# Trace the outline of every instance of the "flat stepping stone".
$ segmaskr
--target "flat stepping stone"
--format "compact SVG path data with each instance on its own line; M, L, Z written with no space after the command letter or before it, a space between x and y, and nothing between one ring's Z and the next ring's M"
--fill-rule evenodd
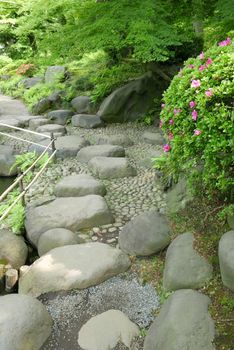
M26 294L36 297L42 294L53 291L77 289L82 289L99 284L112 277L127 270L130 266L130 261L127 255L120 250L101 243L86 243L84 244L72 245L56 248L52 250L34 262L23 276L19 279L19 294Z
M134 143L128 136L119 134L121 135L105 135L97 137L96 142L98 144L109 144L116 145L124 147L132 146Z
M78 197L87 195L92 194L103 196L106 194L106 189L104 185L99 181L95 179L91 176L86 174L81 174L77 175L73 175L63 178L55 187L55 188L54 192L57 197Z
M0 297L0 335L1 333L0 342L0 349L9 350L39 350L50 335L52 330L52 318L42 303L36 299L25 295L11 294Z
M113 222L113 217L107 206L106 202L101 196L95 195L88 195L81 197L74 197L58 198L47 204L37 207L28 209L26 215L25 227L27 232L27 236L32 243L37 246L40 235L49 230L55 228L65 228L75 232L80 229L89 228L101 225L109 224Z
M92 159L91 159L88 164L93 173L102 179L115 178L120 178L125 177L134 176L137 174L135 169L131 166L128 160L128 159L123 158L111 157L96 157Z
M14 269L18 269L23 265L25 264L27 257L28 253L28 249L22 237L18 236L12 232L9 231L5 229L1 229L3 230L0 230L0 261L4 261L6 264L10 264Z
M81 114L77 114L72 117L72 126L77 127L85 128L87 129L91 129L101 127L105 126L104 125L104 123L99 116L95 115Z
M43 118L37 118L35 119L31 119L29 122L29 129L34 130L36 130L38 127L51 123L47 120L49 119Z
M212 267L205 258L200 255L193 247L194 243L194 237L192 233L184 233L175 238L170 245L167 251L164 270L163 279L163 287L167 290L173 291L173 290L190 288L195 289L203 287L212 277Z
M93 158L98 156L105 157L123 157L125 156L125 152L124 148L120 146L110 145L96 145L94 146L90 146L83 148L78 152L77 157L79 161L83 162L87 162Z
M62 228L55 228L57 229L52 229L47 231L40 236L38 243L38 250L39 256L41 256L45 254L51 250L55 248L68 245L72 245L80 243L80 239L79 239L78 235L69 230Z
M70 110L55 110L53 111L52 111L47 114L47 118L51 121L56 124L62 125L64 126L71 118L74 113Z
M142 213L134 218L124 226L120 233L119 238L119 244L121 249L125 252L130 255L139 256L146 256L151 255L160 251L166 247L170 243L171 239L170 235L171 231L167 221L164 215L160 214L157 210L153 209L149 211Z
M162 145L166 142L165 141L161 133L157 132L150 132L146 131L148 132L144 132L142 136L142 140L147 143L154 145Z
M53 133L55 137L56 136L64 136L67 132L65 127L61 125L53 124L46 124L41 126L36 129L36 132L44 134L49 134Z
M223 284L232 291L234 292L234 230L233 230L226 232L222 237L219 243L219 259L221 275Z
M122 312L118 310L108 310L108 311L93 317L85 324L82 327L79 332L78 339L78 343L82 349L91 350L107 350L114 349L116 345L120 342L126 346L129 349L131 345L134 338L139 335L140 330L137 325L130 321L128 317Z
M213 320L212 320L208 311L208 307L211 301L208 297L196 291L189 289L179 290L170 296L162 306L159 314L149 329L146 336L144 344L144 350L186 350L190 349L197 350L215 350L215 347L213 343L215 336L215 329Z

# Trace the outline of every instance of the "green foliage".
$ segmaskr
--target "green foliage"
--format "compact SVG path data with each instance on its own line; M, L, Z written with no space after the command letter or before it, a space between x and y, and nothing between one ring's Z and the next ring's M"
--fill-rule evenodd
M233 124L234 120L233 101L234 85L233 81L234 71L234 48L232 44L222 47L216 45L206 52L203 58L198 57L194 59L190 59L185 63L184 67L178 75L174 77L170 86L164 95L165 106L162 110L161 115L161 125L167 139L168 143L164 149L166 154L165 168L170 170L170 173L176 176L181 173L185 173L187 177L194 185L199 183L204 190L211 195L224 194L229 194L234 182L234 167L233 163L234 159L233 151L234 147L234 133ZM201 85L196 88L191 86L194 81ZM190 102L195 102L195 106L191 109Z

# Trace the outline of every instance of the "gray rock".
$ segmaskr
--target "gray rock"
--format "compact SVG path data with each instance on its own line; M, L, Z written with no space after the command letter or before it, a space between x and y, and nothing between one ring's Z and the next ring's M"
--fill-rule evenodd
M9 146L1 145L0 146L0 176L13 176L17 174L17 168L18 167L14 166L15 162L15 157L13 154L13 148Z
M5 124L9 125L8 126L2 125L0 125L0 132L8 132L12 129L7 126L20 127L24 127L24 123L15 117L14 116L10 116L8 117L4 115L4 117L0 119L0 123Z
M125 272L130 266L130 261L127 256L120 250L111 247L105 244L99 243L83 243L85 244L72 245L56 248L47 253L33 263L25 274L19 279L19 294L26 294L37 297L41 294L53 291L76 289L83 289L100 283L122 272Z
M159 85L161 82L155 81L151 73L147 73L139 78L119 88L114 91L103 101L97 114L101 117L102 120L109 123L114 122L119 122L134 121L147 113L154 105L154 100L159 94Z
M135 169L131 166L128 160L124 158L110 157L95 157L90 160L88 164L93 173L102 179L115 178L120 178L125 177L134 176L137 174Z
M166 201L167 205L167 209L169 213L177 213L181 210L185 208L188 203L192 201L193 197L188 187L185 179L181 177L177 183L167 192Z
M78 343L82 349L91 350L107 350L114 349L119 342L123 344L129 349L134 338L139 335L139 329L137 325L130 321L128 317L122 312L118 310L108 310L108 311L93 317L85 323L82 327L79 332L78 339Z
M61 125L55 124L46 124L41 126L36 129L36 132L40 133L49 134L53 133L55 137L56 136L64 136L67 132L65 127Z
M232 230L225 233L220 240L219 245L219 259L221 275L223 284L228 288L234 292L234 230Z
M109 210L105 201L101 196L95 195L89 195L82 197L74 197L58 198L52 202L35 208L29 208L26 213L26 218L25 225L27 233L27 236L32 243L37 246L40 235L50 229L57 228L67 228L74 232L77 230L112 223L113 219L112 215Z
M215 332L214 323L208 312L208 305L210 304L210 300L207 296L192 290L186 289L177 291L169 297L167 301L163 305L161 310L158 316L150 327L144 342L144 350L215 350L213 343Z
M170 229L166 218L162 215L156 210L152 209L152 210L143 213L134 218L124 226L119 236L119 244L121 249L125 252L131 255L142 256L147 256L155 253L160 251L166 247L170 242Z
M79 161L83 162L87 162L93 158L98 156L103 157L124 157L125 155L125 151L123 147L114 145L93 145L95 146L90 146L83 148L78 152L77 157Z
M106 189L104 185L99 181L95 179L91 176L86 174L80 174L78 175L73 175L63 178L55 187L55 188L54 192L57 197L78 197L93 194L104 196L106 193Z
M38 84L43 82L43 78L41 77L30 77L32 78L27 78L20 81L20 85L24 85L22 86L26 89L29 89L34 86Z
M38 243L38 250L39 256L41 256L45 254L51 250L55 248L67 245L72 245L80 243L81 241L78 236L78 235L69 230L62 228L55 228L57 229L52 229L47 231L40 236Z
M96 142L98 144L109 144L116 145L124 147L132 146L134 143L127 135L123 135L119 134L120 135L105 135L97 137Z
M52 103L50 99L48 98L43 98L39 100L32 108L32 110L35 115L39 115L42 114L52 107Z
M22 237L16 235L8 230L3 229L1 230L0 231L0 260L2 260L6 262L6 264L10 264L13 268L18 269L23 265L25 264L27 257L28 253L28 249Z
M31 130L35 130L39 127L44 125L49 124L49 123L48 119L44 118L37 118L35 119L31 119L29 122L29 127Z
M144 142L154 145L162 145L166 142L165 141L161 133L157 132L149 132L147 131L143 133L142 138Z
M87 96L77 96L79 97L75 97L71 102L72 107L73 107L78 114L90 114L92 111L92 106L90 98Z
M0 96L0 116L3 115L1 116L9 115L7 116L14 115L29 115L29 113L27 109L23 103L19 100L7 96L1 95Z
M194 237L192 233L185 233L178 236L170 245L167 251L163 279L163 287L167 290L171 290L184 289L188 288L195 289L203 287L212 277L212 267L205 258L200 255L193 247L194 241Z
M156 151L151 151L146 154L145 158L141 159L139 163L140 163L140 165L146 168L153 168L153 163L154 163L153 159L156 158L160 158L163 154L163 152L161 151L154 150Z
M34 298L25 295L11 294L11 295L0 296L0 335L1 333L0 342L0 348L6 350L39 350L49 336L52 330L52 319L48 312L42 303Z
M55 83L64 80L64 79L66 75L66 67L64 66L49 66L46 71L45 74L45 83Z
M71 110L55 110L48 113L47 116L53 123L61 125L66 125L69 120L70 120L73 113Z
M99 116L95 115L81 114L77 114L72 117L72 126L77 127L85 128L87 129L91 129L101 127L105 126L104 125L103 121L101 120Z

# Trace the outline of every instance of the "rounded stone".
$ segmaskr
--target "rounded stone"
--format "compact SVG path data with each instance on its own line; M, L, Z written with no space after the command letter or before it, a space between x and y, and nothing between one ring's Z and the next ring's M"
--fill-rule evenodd
M219 259L221 275L223 283L225 286L234 292L234 230L232 230L225 233L220 240L219 245Z
M9 263L13 268L18 269L23 265L24 265L27 258L28 253L28 249L22 237L17 236L11 232L7 230L3 229L4 230L0 230L0 260L3 260L3 262Z

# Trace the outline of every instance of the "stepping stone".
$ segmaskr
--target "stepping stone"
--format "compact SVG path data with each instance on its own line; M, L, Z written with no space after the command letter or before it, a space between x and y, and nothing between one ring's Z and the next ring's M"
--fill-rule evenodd
M93 158L98 156L103 157L123 157L125 156L125 152L124 148L120 146L110 145L96 145L94 146L90 146L83 148L78 152L77 157L79 161L83 162L87 162Z
M82 197L74 197L58 198L51 202L50 203L33 208L29 208L26 213L25 227L27 232L28 239L36 246L37 246L40 235L50 229L57 228L65 228L74 232L80 229L89 228L101 225L109 224L113 222L113 217L107 206L107 205L103 197L96 195L89 195Z
M46 124L48 125L43 125L37 128L36 131L36 132L44 134L49 134L49 136L52 132L54 135L55 136L64 136L67 132L65 127L61 125L53 124Z
M215 330L214 323L208 312L208 307L211 301L208 297L196 291L187 289L177 291L170 296L162 306L159 314L149 329L146 336L144 344L144 350L186 350L190 349L197 350L215 350L215 347L213 343L215 335Z
M77 175L73 175L63 178L55 187L55 188L54 192L57 197L78 197L87 195L92 194L103 196L106 194L106 189L104 185L99 181L95 179L91 176L86 174L81 174Z
M153 168L153 160L151 160L155 158L159 158L163 155L163 151L159 151L155 150L155 151L148 152L145 157L146 158L141 159L139 162L139 163L142 167L149 168Z
M34 119L31 119L29 122L29 129L34 130L35 130L39 127L44 125L49 124L49 123L48 119L44 118L38 118Z
M112 277L127 270L130 266L130 260L121 250L113 248L105 244L99 243L83 243L85 244L72 245L56 248L52 250L34 262L23 276L19 279L19 294L27 294L36 297L42 294L53 291L76 289L82 289L99 284Z
M4 115L4 119L2 118L0 118L0 128L0 132L12 132L12 129L7 126L5 126L1 125L1 123L4 124L6 124L10 126L16 127L20 127L20 128L24 127L24 123L21 121L17 119L13 118L10 115L7 119Z
M157 132L144 132L142 136L143 141L150 144L155 145L162 145L166 142L165 141L161 133Z
M225 233L220 240L219 245L219 259L221 275L223 284L232 291L234 292L234 230L232 230Z
M125 225L120 233L119 238L119 244L121 249L125 252L130 255L139 256L146 256L151 255L160 251L166 247L170 242L171 238L170 237L171 231L167 221L165 217L156 210L152 209L137 216Z
M52 318L42 303L36 299L25 295L11 294L11 295L0 296L0 335L1 333L0 342L0 349L9 350L39 350L50 335L52 330Z
M56 110L52 111L47 114L47 118L51 121L56 124L62 125L66 125L67 121L71 118L74 113L70 110Z
M205 258L200 255L194 248L194 237L192 233L185 233L178 236L170 245L167 251L164 270L163 279L163 287L167 290L173 291L173 290L190 288L195 289L203 287L212 277L212 267Z
M134 143L128 136L119 134L121 135L106 135L100 136L96 139L96 143L99 144L109 144L116 145L124 147L132 146Z
M13 166L15 162L15 157L13 154L13 148L9 146L1 145L0 146L0 176L8 177L9 176L13 176L17 174L17 168Z
M1 230L0 231L0 261L4 261L6 264L10 264L13 268L18 270L21 266L25 264L27 257L28 253L28 249L22 237L18 236L15 234L7 230L3 229Z
M57 151L56 155L58 158L62 158L62 159L70 157L75 157L81 148L90 145L89 141L85 140L84 138L77 135L68 135L70 136L66 136L58 137L55 141L55 146ZM34 151L39 154L43 153L44 148L36 145L31 145L29 148L29 152L33 152ZM45 146L49 144L50 140L47 139L45 140L40 141L40 144ZM51 151L47 152L51 154Z
M114 349L119 342L125 345L129 349L131 345L134 338L139 335L140 330L137 325L130 321L128 317L122 312L118 310L108 310L108 311L93 317L80 329L78 337L78 343L82 349L91 350L109 350Z
M91 159L88 164L93 173L102 179L115 178L120 178L125 177L134 176L137 174L135 169L131 166L128 160L124 158L106 157L96 157L92 159Z
M69 230L62 228L55 228L57 229L52 229L47 231L40 236L38 243L38 250L39 256L41 256L45 254L49 251L55 248L68 245L72 245L76 244L81 243L81 241L78 236L78 235Z
M95 115L81 114L77 114L72 117L72 126L77 127L79 127L89 129L95 128L102 127L104 126L104 122L101 120L99 116Z
M91 97L85 96L77 96L79 97L75 97L71 102L72 107L76 110L77 113L82 114L87 114L91 113L92 109L92 104L90 98Z

